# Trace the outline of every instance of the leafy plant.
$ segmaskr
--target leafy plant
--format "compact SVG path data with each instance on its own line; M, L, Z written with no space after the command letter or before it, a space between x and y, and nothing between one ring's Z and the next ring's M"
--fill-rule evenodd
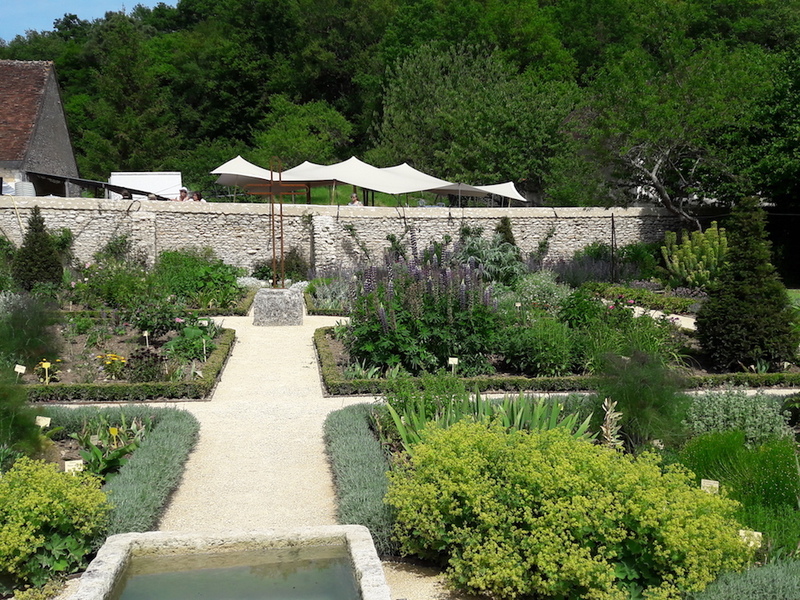
M684 438L683 421L689 399L680 392L683 384L680 375L648 354L636 352L631 357L609 356L608 366L599 388L600 395L617 403L617 411L622 413L620 424L629 449L634 449L646 443L657 439L666 444L676 444Z
M206 328L198 325L186 325L180 329L178 335L164 345L164 352L167 357L186 361L195 360L200 360L205 361L210 353L214 350L215 346L212 338L207 332Z
M224 263L215 256L212 250L185 249L177 251L165 251L160 254L148 279L150 285L164 297L172 296L190 306L201 308L228 308L238 301L244 291L236 281L240 270Z
M773 437L793 435L787 423L788 416L783 411L783 398L761 392L751 395L742 389L729 389L722 391L710 391L691 396L685 421L689 435L698 436L706 433L738 430L744 433L746 443L751 446L760 444Z
M520 372L528 376L556 376L570 373L573 365L573 339L568 326L552 318L544 317L535 320L526 326L507 325L498 336L497 348L502 357L502 362L509 369Z
M128 380L133 383L139 382L162 381L165 377L165 363L167 359L151 348L145 347L141 347L133 352L128 360L127 373Z
M91 550L95 549L105 528L110 507L96 477L87 473L59 473L54 465L22 457L17 460L12 468L0 478L0 569L18 582L41 585L56 573L69 574L86 565L86 557Z
M504 599L523 597L555 598L576 597L612 598L641 597L676 597L682 592L700 591L722 572L742 568L753 554L739 536L740 524L733 518L736 502L700 491L683 469L661 466L653 455L633 457L572 438L564 428L536 432L506 431L498 426L461 422L447 429L428 428L411 456L409 467L391 471L387 502L397 511L395 532L403 552L449 565L446 572L452 584L469 592Z
M727 240L725 229L719 229L715 220L704 232L694 231L690 233L684 230L681 236L681 242L677 243L677 233L670 231L665 233L664 245L661 250L668 275L667 283L673 287L684 286L693 288L700 287L706 287L716 279L726 259L727 249Z
M119 355L112 353L104 354L96 356L101 362L102 369L109 378L113 380L119 379L125 371L127 366L127 359Z

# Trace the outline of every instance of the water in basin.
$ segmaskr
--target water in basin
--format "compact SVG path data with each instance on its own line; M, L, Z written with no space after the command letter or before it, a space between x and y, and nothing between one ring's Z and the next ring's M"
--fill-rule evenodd
M184 554L160 556L134 556L112 598L118 600L356 600L360 598L347 548L343 546L305 546L296 548L273 548L211 554Z

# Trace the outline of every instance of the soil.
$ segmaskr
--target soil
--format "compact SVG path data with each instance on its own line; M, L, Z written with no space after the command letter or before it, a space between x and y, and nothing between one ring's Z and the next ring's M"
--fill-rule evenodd
M56 368L55 374L50 368L50 382L73 384L82 383L99 383L117 381L126 381L124 373L114 378L104 370L104 360L101 355L114 354L128 359L132 353L147 345L158 351L166 343L177 335L174 331L162 337L145 339L137 329L126 324L101 326L94 327L87 333L76 335L73 328L68 324L61 324L53 327L58 349L58 359L54 356L42 356L41 360L48 359ZM23 383L41 383L35 369L30 368L20 378ZM202 369L202 361L197 361L197 368ZM190 372L186 377L191 378Z

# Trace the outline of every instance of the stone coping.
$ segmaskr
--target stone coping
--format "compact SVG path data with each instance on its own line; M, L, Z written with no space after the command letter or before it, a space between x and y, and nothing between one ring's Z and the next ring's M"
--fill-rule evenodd
M319 215L376 218L391 218L404 217L408 218L491 217L511 216L519 218L609 218L613 215L617 217L660 216L667 218L675 217L664 209L656 207L611 208L597 207L517 207L471 208L429 206L425 207L358 207L342 205L299 204L283 203L283 216ZM207 203L185 202L120 200L85 198L33 197L0 196L0 209L29 209L38 204L40 208L123 212L134 213L139 212L229 214L270 214L271 207L270 203Z
M368 528L358 525L340 525L296 528L289 530L270 530L221 534L163 532L129 533L110 536L80 579L79 588L68 600L105 600L110 597L117 582L123 577L131 557L140 556L237 552L268 548L283 548L309 546L344 545L348 547L362 600L390 600L390 592Z

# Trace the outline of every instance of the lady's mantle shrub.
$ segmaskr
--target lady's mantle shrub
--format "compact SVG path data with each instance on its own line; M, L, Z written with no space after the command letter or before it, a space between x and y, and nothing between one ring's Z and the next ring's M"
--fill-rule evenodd
M85 565L87 555L94 550L105 528L107 516L110 509L97 477L85 473L69 474L58 472L55 465L20 457L9 471L0 478L0 571L18 581L41 585L49 578L58 573L68 574Z
M460 423L446 430L431 428L416 447L410 466L391 474L387 502L397 510L396 534L404 552L447 563L450 580L460 588L502 599L522 597L557 598L624 599L630 596L649 598L678 598L681 592L701 591L722 572L742 568L753 552L741 541L733 515L738 505L734 501L699 490L688 473L677 466L662 471L657 459L648 453L637 458L570 438L568 431L554 430L538 433L506 432L493 425Z

